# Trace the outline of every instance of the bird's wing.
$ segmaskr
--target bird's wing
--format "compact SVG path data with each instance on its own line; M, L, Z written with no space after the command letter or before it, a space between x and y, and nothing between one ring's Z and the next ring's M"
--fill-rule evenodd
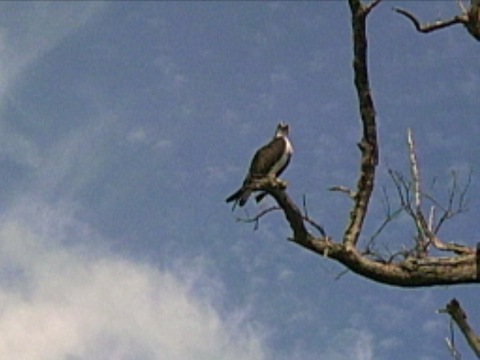
M286 143L283 138L279 137L274 139L266 145L259 149L255 154L251 162L249 173L250 176L263 176L268 174L273 167L281 158L285 150Z

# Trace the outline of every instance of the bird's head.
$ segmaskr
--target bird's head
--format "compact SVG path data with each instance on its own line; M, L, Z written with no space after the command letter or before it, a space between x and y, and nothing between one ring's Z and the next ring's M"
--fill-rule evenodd
M287 123L281 122L277 125L277 126L275 134L275 138L280 137L287 136L289 131L289 126Z

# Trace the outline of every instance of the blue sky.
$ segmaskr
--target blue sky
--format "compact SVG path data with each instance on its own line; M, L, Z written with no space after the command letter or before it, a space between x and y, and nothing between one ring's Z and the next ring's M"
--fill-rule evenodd
M243 210L232 213L224 200L242 181L253 151L270 139L279 120L289 122L295 155L285 175L291 196L300 203L303 193L307 196L310 214L337 240L347 220L349 202L343 195L326 191L332 185L353 186L356 178L360 132L356 97L352 83L349 11L346 1L308 2L121 2L4 2L0 3L0 352L0 358L31 359L299 360L450 359L442 339L448 335L448 319L434 312L456 295L479 330L478 291L474 286L405 290L380 285L348 273L336 280L343 268L285 240L291 233L279 213L264 218L256 232L251 225L236 222L236 216L247 216ZM382 220L381 185L394 192L387 175L388 167L408 172L405 139L408 126L414 133L425 188L437 177L434 193L445 200L450 171L459 170L461 182L473 171L468 213L451 221L440 233L443 239L473 245L478 241L479 145L477 140L480 79L478 71L478 44L460 26L429 35L417 34L409 22L391 11L393 4L412 10L424 21L451 17L459 11L455 1L385 1L369 17L371 83L378 114L381 153L378 180L363 240L367 240ZM407 217L401 217L386 230L380 244L392 250L411 245L414 228ZM272 204L270 198L262 205L247 204L248 215ZM457 335L458 347L468 359L470 352Z

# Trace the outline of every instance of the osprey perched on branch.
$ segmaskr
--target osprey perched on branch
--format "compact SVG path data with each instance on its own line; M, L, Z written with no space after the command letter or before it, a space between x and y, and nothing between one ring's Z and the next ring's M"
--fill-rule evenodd
M226 200L227 203L234 202L234 208L238 202L239 207L244 206L252 192L251 186L254 181L260 179L267 177L279 177L288 165L293 152L293 148L287 136L289 129L288 124L280 123L277 126L274 137L269 143L257 150L251 162L249 171L240 189L231 195ZM257 202L261 201L266 194L265 192L261 192L256 198Z

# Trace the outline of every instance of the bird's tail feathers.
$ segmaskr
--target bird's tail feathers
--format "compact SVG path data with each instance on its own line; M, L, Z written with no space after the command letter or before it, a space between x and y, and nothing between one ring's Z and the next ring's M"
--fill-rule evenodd
M242 188L238 190L227 198L225 201L228 203L233 201L237 201L241 194L242 190Z
M252 190L251 190L247 188L246 190L245 188L240 196L239 202L239 206L242 207L245 205L248 200L248 199L251 194Z
M235 202L234 203L232 210L234 209L238 202L239 207L243 207L246 203L252 191L250 189L243 187L241 187L241 188L227 198L226 201L227 203L231 202Z

